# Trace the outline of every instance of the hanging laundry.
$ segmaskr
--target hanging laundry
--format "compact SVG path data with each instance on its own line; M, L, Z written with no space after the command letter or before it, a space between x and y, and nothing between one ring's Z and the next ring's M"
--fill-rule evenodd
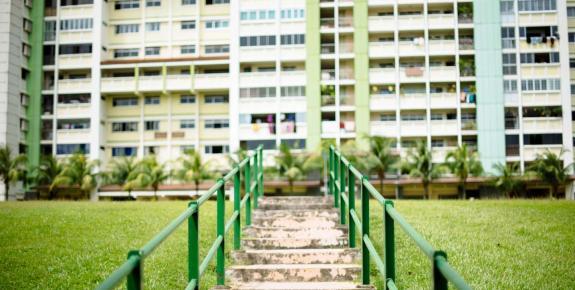
M405 75L409 77L414 77L423 76L423 69L420 67L409 67L405 69Z

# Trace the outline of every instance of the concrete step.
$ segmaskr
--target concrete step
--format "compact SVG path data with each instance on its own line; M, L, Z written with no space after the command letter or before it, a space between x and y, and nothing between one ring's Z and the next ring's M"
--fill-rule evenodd
M271 282L251 283L241 283L236 285L232 285L230 289L243 290L375 290L374 286L363 286L348 282Z
M286 227L295 228L299 227L312 228L322 228L331 227L335 226L339 224L339 217L287 217L281 218L268 217L252 218L252 225L256 226L265 227Z
M334 204L328 203L264 203L260 203L258 207L259 209L268 210L294 210L315 209L332 209Z
M347 237L339 237L335 238L318 238L320 239L312 238L246 238L242 239L242 245L244 249L300 249L323 248L342 248L347 246L348 242Z
M232 257L235 264L247 265L260 264L345 264L351 264L357 261L360 254L359 249L353 249L345 248L343 249L298 249L294 250L290 249L258 250L252 250L232 251Z
M250 282L348 282L355 281L358 277L361 271L361 266L354 264L256 264L254 265L242 265L230 267L227 273L234 283L231 284Z
M331 196L326 196L322 195L318 196L267 196L263 195L265 196L260 197L260 201L268 201L289 202L302 202L319 201L323 202L328 201L332 201L333 203L333 197Z
M252 212L252 218L260 218L271 217L275 218L298 217L332 217L339 218L339 210L334 208L329 209L317 210L314 209L288 210L265 210L257 209Z
M335 237L347 237L347 230L344 226L320 228L308 228L270 227L265 227L251 226L244 229L242 233L244 238L312 238Z

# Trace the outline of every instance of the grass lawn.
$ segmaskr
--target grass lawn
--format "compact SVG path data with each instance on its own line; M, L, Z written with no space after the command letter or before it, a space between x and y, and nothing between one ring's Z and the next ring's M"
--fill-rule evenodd
M521 201L398 201L396 206L406 219L436 247L447 251L450 262L475 289L575 289L575 203L563 201ZM93 288L123 262L129 249L140 247L169 222L186 208L186 202L125 202L121 203L103 202L34 202L16 203L0 203L0 289L80 289ZM145 262L145 282L148 289L181 289L187 284L187 232L185 224L176 233L156 250ZM396 231L397 283L401 289L430 289L430 262L398 227ZM201 207L201 256L205 255L215 236L215 203L210 201ZM381 207L373 201L371 232L377 248L381 252ZM213 264L202 278L202 289L208 289L215 281ZM376 270L374 266L372 272L377 283ZM229 217L231 204L227 203Z

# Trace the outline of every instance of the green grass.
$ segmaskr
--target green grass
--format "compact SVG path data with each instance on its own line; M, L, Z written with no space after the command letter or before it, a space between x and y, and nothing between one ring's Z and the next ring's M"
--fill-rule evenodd
M575 289L575 203L563 201L521 201L398 201L396 206L406 219L437 248L447 251L450 262L475 289ZM186 202L141 202L123 203L101 202L26 202L26 203L0 203L0 289L80 289L93 288L125 260L127 250L140 247L169 222L186 208ZM185 225L155 251L145 262L145 282L148 289L182 289L187 283L187 231ZM403 289L429 289L431 264L400 229L396 228L397 285ZM201 207L201 254L203 258L215 236L215 204L210 201ZM382 239L381 208L376 202L372 202L371 237L380 252ZM215 281L213 263L203 278L202 289L208 289ZM374 264L372 268L373 279L377 284L379 278ZM228 217L231 204L227 203ZM226 243L227 250L232 244Z

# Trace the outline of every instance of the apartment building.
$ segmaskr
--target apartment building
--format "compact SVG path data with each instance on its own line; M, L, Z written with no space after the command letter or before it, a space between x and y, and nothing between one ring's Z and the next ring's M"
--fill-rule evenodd
M573 136L569 71L569 43L575 43L575 27L570 28L575 12L575 3L563 0L358 0L230 0L36 0L23 3L21 25L33 27L28 38L22 28L22 53L11 59L15 66L28 67L25 79L28 87L9 87L25 107L10 113L27 110L11 140L20 140L21 152L26 150L34 163L42 153L64 156L79 150L105 162L112 157L157 155L162 161L175 160L187 148L196 148L210 158L223 162L222 155L242 147L250 149L262 144L269 153L284 142L295 148L317 149L322 139L332 139L339 144L368 135L382 135L395 139L397 149L402 155L418 140L427 140L437 162L443 161L447 152L464 143L478 150L485 168L489 171L496 162L520 162L522 170L543 150L565 151L565 162L572 163ZM21 68L8 69L8 74L17 74Z

